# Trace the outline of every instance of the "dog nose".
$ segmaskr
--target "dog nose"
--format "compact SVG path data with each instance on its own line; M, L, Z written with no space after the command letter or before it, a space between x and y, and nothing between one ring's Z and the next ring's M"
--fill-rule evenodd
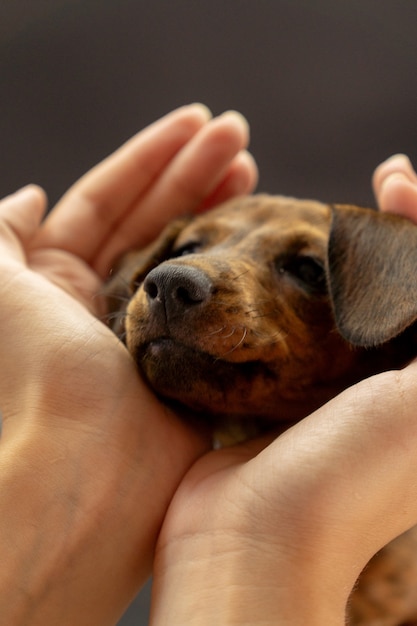
M204 302L209 299L212 293L212 283L208 276L200 269L183 265L168 264L158 266L149 273L144 281L143 287L148 296L149 303L154 309L164 308L167 319L183 314L188 309Z

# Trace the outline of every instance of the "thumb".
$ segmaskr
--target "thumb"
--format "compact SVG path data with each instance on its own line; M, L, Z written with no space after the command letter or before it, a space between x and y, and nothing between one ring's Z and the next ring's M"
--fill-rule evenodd
M29 244L40 225L41 221L46 209L46 194L41 188L35 185L28 185L17 192L7 197L0 201L0 253L12 254L15 259L22 261L24 257L24 250Z

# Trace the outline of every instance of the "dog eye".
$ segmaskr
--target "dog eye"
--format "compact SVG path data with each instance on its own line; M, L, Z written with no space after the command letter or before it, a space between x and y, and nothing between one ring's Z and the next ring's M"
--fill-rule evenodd
M283 260L281 259L278 265L279 273L283 274L286 273L291 275L310 289L316 292L325 292L326 288L326 281L324 268L320 261L308 256L297 256L292 258Z
M195 253L199 248L200 246L201 245L197 242L190 242L188 243L183 245L178 248L173 250L171 256L174 258L184 256Z

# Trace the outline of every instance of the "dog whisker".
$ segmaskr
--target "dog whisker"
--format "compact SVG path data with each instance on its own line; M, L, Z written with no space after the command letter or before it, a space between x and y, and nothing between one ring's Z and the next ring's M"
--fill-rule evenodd
M232 280L237 280L249 272L249 269L247 269L245 270L239 274L231 276Z
M124 332L117 335L118 339L124 344L126 344L126 337L127 333L125 330Z
M242 327L242 336L236 344L229 350L223 353L219 358L223 358L228 355L232 353L240 347L246 338L248 331L246 327ZM232 336L236 331L237 329L238 328L234 327L232 332L228 337Z
M278 330L272 335L260 332L254 329L250 329L250 334L256 337L258 341L257 345L267 346L271 346L277 343L281 343L285 341L289 333L284 331Z
M206 336L212 336L220 333L226 329L226 326L224 326L220 328L207 334Z
M251 318L255 320L256 319L260 319L270 317L274 316L273 315L271 312L262 312L264 313L259 313L256 315L252 315Z
M131 297L131 284L129 280L124 277L121 274L117 275L118 286L122 286L126 288L126 294L124 295L117 292L117 288L111 291L110 297L116 299L125 300L129 300ZM105 284L98 290L97 295L102 296L109 297L108 286L109 285ZM112 274L110 274L111 279Z
M126 317L127 317L127 314L119 311L108 313L107 313L101 316L100 319L103 322L108 324L110 322L114 320L121 320Z
M130 296L126 295L116 294L112 294L111 298L118 301L123 302L129 302L131 298Z
M235 350L242 345L247 335L247 331L248 332L246 327L243 328L243 333L241 338L239 342L238 342L234 348L234 350Z
M236 328L234 327L232 327L232 329L229 334L224 335L223 334L222 339L226 339L231 337L236 332ZM225 326L224 328L226 328Z
M120 312L114 312L106 314L100 317L100 321L101 321L109 327L111 322L116 321L118 322L120 330L123 330L120 333L114 326L112 329L117 338L123 343L125 343L127 333L124 327L123 321L128 315L128 314Z
M283 312L275 308L271 308L271 303L266 300L264 304L269 306L265 308L261 308L262 304L262 301L257 303L257 305L252 308L249 308L244 311L244 314L251 317L251 319L257 319L269 317L276 317L280 316Z
M277 331L274 335L269 338L268 337L270 346L271 345L284 342L288 336L288 332L283 332Z
M246 316L250 316L252 320L253 319L258 319L260 318L269 316L269 313L267 312L262 312L258 309L251 309L244 312Z

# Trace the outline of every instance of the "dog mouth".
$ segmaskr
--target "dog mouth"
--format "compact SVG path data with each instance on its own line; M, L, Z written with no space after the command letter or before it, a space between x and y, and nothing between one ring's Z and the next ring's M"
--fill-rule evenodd
M179 387L185 390L193 383L189 376L197 363L200 369L202 367L206 368L214 366L215 358L188 346L169 337L162 337L150 341L137 348L135 359L139 366L143 371L150 383L159 390Z
M191 409L215 415L232 412L236 404L236 393L244 400L245 395L250 395L253 381L260 377L264 379L273 376L265 364L255 360L242 363L232 363L181 343L169 337L161 337L147 342L137 347L133 355L138 366L145 378L156 393L167 399L174 400Z

